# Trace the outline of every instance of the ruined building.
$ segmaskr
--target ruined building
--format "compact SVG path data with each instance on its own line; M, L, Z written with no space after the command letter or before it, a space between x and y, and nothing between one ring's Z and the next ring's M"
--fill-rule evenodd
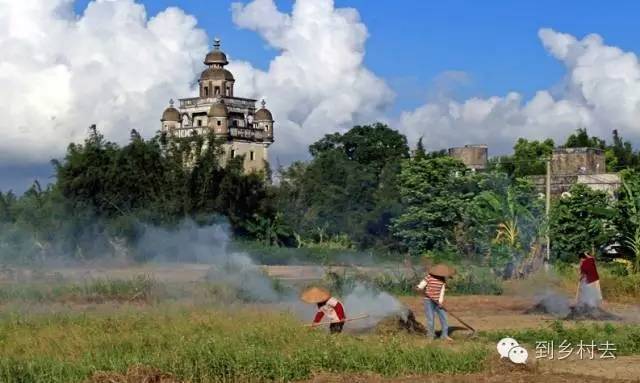
M256 100L234 96L235 77L225 67L228 63L225 53L220 50L220 40L216 38L213 50L206 55L204 63L207 67L202 73L199 80L199 97L179 99L179 105L174 106L172 101L161 117L161 131L169 137L185 137L212 132L224 141L223 145L225 160L239 156L244 156L244 167L246 171L259 171L265 169L268 158L268 147L274 142L274 122L271 112L266 109L264 99L259 109L256 108Z
M614 192L621 186L621 180L619 174L606 172L606 160L604 150L595 148L555 148L552 153L550 166L551 174L551 194L556 196L568 192L574 184L583 184L594 190L598 190L606 192L613 196ZM546 175L530 176L536 188L540 193L544 193L546 185Z
M488 157L488 145L466 145L463 147L456 147L448 149L449 156L458 159L465 164L466 167L474 171L481 171L487 169Z

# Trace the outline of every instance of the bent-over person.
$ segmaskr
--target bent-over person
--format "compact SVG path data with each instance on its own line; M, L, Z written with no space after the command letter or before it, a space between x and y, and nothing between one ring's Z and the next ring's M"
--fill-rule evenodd
M302 300L307 303L316 304L317 310L312 323L312 326L318 326L325 316L330 320L330 333L334 334L342 332L346 318L344 307L342 303L336 298L331 296L330 292L324 289L316 287L311 287L303 292L301 295Z

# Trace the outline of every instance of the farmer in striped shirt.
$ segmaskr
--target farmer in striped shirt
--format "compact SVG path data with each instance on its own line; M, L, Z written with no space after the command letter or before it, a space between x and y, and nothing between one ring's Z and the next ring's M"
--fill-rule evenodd
M441 325L442 332L440 338L451 341L453 340L448 336L448 327L445 310L441 306L443 302L446 286L446 278L452 276L456 271L445 265L439 264L432 267L428 272L427 276L417 285L417 290L424 292L424 305L427 322L427 335L433 339L435 336L435 331L434 314L437 314Z

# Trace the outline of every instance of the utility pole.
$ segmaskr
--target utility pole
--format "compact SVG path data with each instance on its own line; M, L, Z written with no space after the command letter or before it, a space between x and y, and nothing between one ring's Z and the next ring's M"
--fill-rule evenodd
M547 224L546 241L546 253L544 265L545 265L545 270L548 270L550 263L550 240L549 225L550 215L551 193L551 158L546 158L546 200L545 207Z

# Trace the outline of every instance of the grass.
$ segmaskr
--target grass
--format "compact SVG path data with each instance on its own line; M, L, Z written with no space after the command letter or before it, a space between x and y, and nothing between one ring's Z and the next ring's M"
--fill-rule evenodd
M425 275L415 272L407 273L399 269L378 273L374 273L339 271L329 271L324 281L327 287L344 295L359 283L364 284L376 289L398 295L416 295L415 287ZM469 266L458 272L456 276L447 281L447 293L455 295L483 294L488 295L501 295L503 291L502 281L491 273L491 269Z
M171 374L179 379L197 382L212 382L245 380L260 381L266 380L287 381L310 378L315 372L354 373L366 372L390 376L435 373L467 373L481 370L486 357L486 347L475 344L467 344L452 350L433 344L415 345L402 337L360 336L329 336L322 332L306 329L288 314L249 310L233 312L199 309L188 311L167 307L134 312L121 311L107 315L96 313L73 313L39 316L3 315L0 319L0 382L81 382L90 378L97 370L124 374L131 365L143 365Z
M136 301L143 300L147 301L166 295L162 285L149 276L140 275L129 279L92 279L81 282L74 282L56 281L52 282L7 284L0 286L0 303L16 302L16 301L40 303L59 302L98 303L108 301Z
M640 354L640 325L614 325L610 323L598 324L585 324L579 323L575 326L567 327L560 321L554 321L546 328L531 329L512 331L514 330L504 330L489 332L483 332L480 334L482 338L494 343L505 337L510 337L515 339L522 343L529 344L535 346L537 341L554 341L554 344L558 345L565 340L575 345L582 340L585 344L594 341L596 345L600 345L607 341L616 345L616 355L635 355Z

